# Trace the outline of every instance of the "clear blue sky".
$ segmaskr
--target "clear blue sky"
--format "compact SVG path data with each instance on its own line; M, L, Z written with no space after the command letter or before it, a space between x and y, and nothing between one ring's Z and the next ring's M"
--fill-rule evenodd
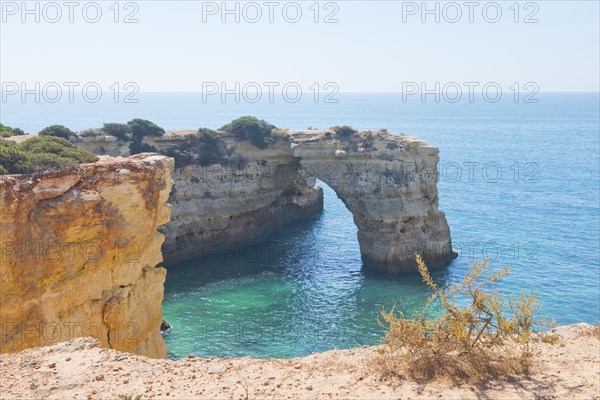
M254 24L244 21L235 24L231 15L223 24L219 14L206 16L207 21L203 22L203 3L191 1L138 1L135 16L140 22L131 24L113 23L114 13L109 8L114 1L101 2L103 15L98 23L88 23L82 17L81 6L74 13L75 23L68 23L67 7L62 8L63 16L57 23L35 22L30 15L25 23L20 22L21 14L9 15L3 0L0 73L2 82L98 82L107 88L113 82L136 82L142 91L201 91L203 82L282 82L295 81L307 88L314 82L336 82L342 92L401 92L403 82L498 82L505 88L513 82L536 82L542 91L599 91L599 6L597 1L537 1L537 8L524 9L525 2L520 3L519 23L514 23L513 1L501 2L502 16L497 23L485 22L481 3L474 11L474 23L468 23L467 7L461 6L462 18L453 25L442 18L437 24L430 15L426 23L421 23L421 14L402 16L407 3L374 1L336 1L338 23L314 23L313 1L299 2L303 13L299 22L294 24L285 21L282 15L283 0L275 10L273 23L268 23L268 8L260 0L262 19ZM326 2L321 2L319 20L335 10L333 6L323 9ZM527 24L521 21L533 11L539 22ZM120 18L136 9L121 9ZM448 18L454 18L456 11L448 8ZM248 16L253 19L254 11L248 7ZM293 7L287 16L294 17Z

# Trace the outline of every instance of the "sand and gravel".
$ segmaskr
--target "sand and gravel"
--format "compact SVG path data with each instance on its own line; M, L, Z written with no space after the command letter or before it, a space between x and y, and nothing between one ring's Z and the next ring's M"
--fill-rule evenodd
M375 346L344 350L334 350L294 359L225 358L213 359L190 357L178 360L157 360L98 347L96 339L82 338L48 347L31 349L18 353L0 355L0 398L7 399L113 399L139 396L143 399L163 398L182 399L428 399L436 398L451 399L600 399L600 327L583 324L555 328L561 340L556 344L535 344L534 372L528 376L512 377L473 384L455 385L445 381L434 381L424 384L394 379L382 381L370 361L376 352Z

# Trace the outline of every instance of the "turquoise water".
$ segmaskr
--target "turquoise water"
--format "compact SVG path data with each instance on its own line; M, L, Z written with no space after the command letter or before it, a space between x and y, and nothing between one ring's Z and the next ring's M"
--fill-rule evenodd
M323 128L342 123L363 129L387 128L391 131L419 136L440 147L440 207L447 215L454 246L461 254L448 268L435 274L436 279L445 283L461 277L472 260L488 256L496 269L509 264L513 272L499 288L512 294L524 289L537 291L542 301L542 312L561 324L600 321L600 106L598 94L539 94L539 104L516 104L508 100L497 103L402 103L400 95L339 95L339 104L316 104L308 101L295 104L201 103L199 94L146 94L140 94L140 104L115 104L108 102L93 104L3 104L1 123L34 131L55 122L77 129L100 126L102 122L127 120L135 116L151 119L167 129L187 129L200 126L217 127L240 115L256 115L282 127L302 129L310 126ZM238 258L197 260L169 267L165 289L164 316L174 327L166 339L172 357L180 357L191 353L206 356L290 357L333 348L345 348L377 343L382 333L376 321L380 308L395 305L406 312L420 306L427 295L418 276L389 276L362 269L352 217L331 189L325 188L325 210L319 215L275 233L261 246Z

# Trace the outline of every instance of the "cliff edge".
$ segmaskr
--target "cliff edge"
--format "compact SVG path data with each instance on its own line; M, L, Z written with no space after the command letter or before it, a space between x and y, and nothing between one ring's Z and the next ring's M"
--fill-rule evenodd
M323 192L316 184L317 179L328 184L351 212L358 231L358 240L363 262L367 267L393 273L416 272L415 254L419 253L430 268L440 268L449 264L457 255L452 248L450 230L444 214L439 208L438 181L439 149L418 138L389 133L385 130L365 131L332 128L328 130L279 130L270 134L264 147L260 148L238 135L222 131L214 134L228 156L209 165L186 165L176 168L174 175L174 189L169 201L173 206L172 219L159 230L166 236L162 252L168 265L203 256L226 253L240 244L261 240L286 224L315 215L323 208ZM200 141L198 131L167 131L163 136L143 138L147 144L162 152L187 146L192 140ZM86 138L77 144L84 149L97 152L101 149L112 154L123 152L123 145L118 141L102 136L91 141Z
M599 399L600 327L583 324L555 328L560 343L554 345L540 342L533 345L533 368L529 374L492 377L486 380L458 384L448 379L433 379L426 382L406 378L383 376L374 361L381 353L381 347L368 346L352 349L329 351L291 359L219 358L190 357L178 360L154 360L98 347L95 340L83 338L49 347L31 349L15 354L0 355L0 390L4 399L34 398L38 399L97 398L110 399L123 398L230 399L258 398L263 399L437 399Z
M172 208L167 203L172 184L173 159L145 152L128 158L103 156L95 163L83 164L72 170L21 175L7 175L0 178L0 352L4 353L53 344L84 336L94 337L104 347L160 359L166 356L166 347L159 330L162 316L163 287L166 271L155 266L162 261L161 248L164 238L156 229L168 222Z

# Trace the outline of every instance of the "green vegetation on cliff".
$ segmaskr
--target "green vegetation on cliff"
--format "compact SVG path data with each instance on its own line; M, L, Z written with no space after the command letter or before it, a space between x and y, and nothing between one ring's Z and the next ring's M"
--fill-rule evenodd
M350 126L345 125L341 126L337 125L330 128L330 129L334 131L336 135L343 137L352 136L350 135L354 134L358 132Z
M128 127L129 126L134 137L139 136L137 137L154 136L159 137L165 134L165 130L157 125L150 121L138 118L136 118L127 122Z
M69 139L71 136L75 136L76 133L62 125L51 125L41 130L37 135L44 136L58 137L60 138Z
M187 141L175 147L172 147L163 151L162 154L175 158L175 168L180 168L189 165L208 165L224 161L225 151L225 144L218 137L218 133L207 128L200 128L197 134L187 136Z
M250 116L245 116L234 120L222 127L219 131L215 131L208 128L200 128L197 134L187 136L185 142L177 146L161 151L161 153L174 158L176 168L181 168L190 165L208 165L217 163L240 167L247 163L243 156L236 153L231 154L227 152L226 143L218 136L224 132L236 134L241 140L247 140L255 146L262 149L266 148L274 138L273 133L277 128L273 125L263 120Z
M277 128L273 125L263 120L260 120L252 116L245 116L238 118L220 128L221 131L233 133L237 135L241 138L247 140L255 146L262 149L267 147L272 136L272 131Z
M4 125L0 123L0 138L3 137L7 137L19 135L24 135L26 134L22 129L18 128L12 128L8 126Z
M51 170L60 170L75 166L84 162L92 162L98 159L96 155L86 151L81 150L67 140L63 138L48 136L37 136L19 144L6 140L0 140L0 174L13 174L30 173Z
M278 130L274 125L252 116L243 116L232 121L217 131L201 127L196 134L188 135L185 142L161 151L154 146L144 142L145 137L159 137L165 135L165 130L151 121L139 118L135 118L125 123L104 123L102 128L93 128L82 131L77 134L65 126L56 124L46 127L39 132L39 136L20 144L4 141L0 145L0 173L27 173L68 168L81 162L96 161L96 156L86 151L80 150L69 141L77 141L77 138L89 138L107 136L112 136L124 142L129 142L129 150L131 155L147 152L160 153L174 158L177 169L190 165L208 165L219 163L240 167L248 162L241 154L228 152L226 144L218 135L225 133L232 133L242 140L246 140L258 148L265 149L275 138ZM0 135L5 137L23 133L20 129L8 127L0 124Z
M103 126L102 131L106 132L107 134L115 137L118 139L126 142L131 140L132 130L130 126L126 124L116 123L104 123Z
M143 142L143 137L150 136L160 137L165 133L164 129L150 121L138 118L136 118L127 122L132 134L131 142L129 146L131 155L146 152L158 152L158 150L153 146Z

